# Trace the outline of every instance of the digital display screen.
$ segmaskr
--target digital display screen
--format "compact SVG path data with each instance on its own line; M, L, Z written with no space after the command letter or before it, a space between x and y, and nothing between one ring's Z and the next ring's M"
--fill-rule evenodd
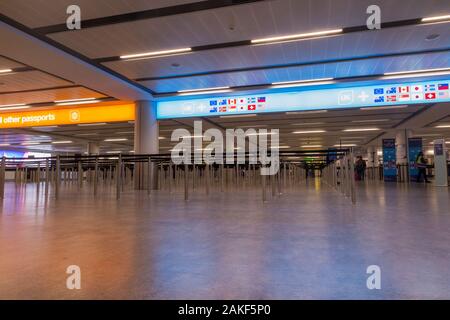
M399 84L389 84L342 88L333 88L308 90L293 92L271 93L251 95L220 97L166 101L158 101L157 106L157 115L158 119L213 116L243 114L298 111L368 107L389 106L409 104L420 104L450 101L449 80L442 80Z

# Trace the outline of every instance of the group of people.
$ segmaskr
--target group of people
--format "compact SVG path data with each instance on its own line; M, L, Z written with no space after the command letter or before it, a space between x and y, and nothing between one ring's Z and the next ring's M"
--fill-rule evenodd
M418 170L417 180L415 181L420 182L422 181L422 176L425 183L429 183L430 181L428 180L426 171L427 165L427 161L424 156L423 152L420 152L417 156L415 160L415 165ZM363 156L358 156L355 165L355 179L358 180L365 180L366 162L362 157Z

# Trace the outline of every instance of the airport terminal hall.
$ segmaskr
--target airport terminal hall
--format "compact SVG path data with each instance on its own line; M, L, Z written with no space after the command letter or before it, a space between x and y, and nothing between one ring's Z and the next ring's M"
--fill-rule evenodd
M215 300L257 300L263 305L228 310L241 315L270 315L268 300L450 300L450 0L0 0L0 300ZM176 313L213 318L215 310L186 304Z

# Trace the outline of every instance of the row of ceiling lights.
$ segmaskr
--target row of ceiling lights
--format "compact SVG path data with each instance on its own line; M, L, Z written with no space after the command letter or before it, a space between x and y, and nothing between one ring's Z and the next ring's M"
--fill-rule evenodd
M450 74L450 68L436 68L432 69L428 69L408 71L392 72L384 73L384 76L380 78L381 80L402 78L421 77L435 76L446 75ZM276 89L283 88L297 87L308 86L315 86L331 84L336 83L336 78L317 78L319 79L299 80L291 81L273 82L270 87ZM213 87L197 89L193 89L181 90L177 91L179 96L194 95L198 95L218 93L225 93L230 92L234 89L229 86L223 86L219 87Z
M315 39L323 37L330 36L338 35L343 33L344 29L340 28L336 29L324 30L321 31L304 33L280 36L269 37L250 40L250 44L272 44L281 42L294 41L298 41ZM170 55L184 54L192 52L193 50L190 46L185 48L181 48L148 52L132 54L128 54L119 56L120 59L125 60L135 59L152 58ZM443 23L450 22L450 15L442 15L440 16L426 17L421 19L420 24L438 23Z
M72 105L87 104L91 104L95 103L100 102L100 100L96 98L80 98L80 99L58 100L53 101L53 103L57 106L67 106ZM0 105L0 111L26 109L31 108L31 106L27 104L23 103L19 104L14 104Z

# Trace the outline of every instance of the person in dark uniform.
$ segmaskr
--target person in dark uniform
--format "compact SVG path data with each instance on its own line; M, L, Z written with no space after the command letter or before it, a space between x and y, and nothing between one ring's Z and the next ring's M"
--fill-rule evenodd
M418 171L417 182L421 182L421 178L423 175L425 183L430 183L427 178L426 167L427 169L427 161L424 157L423 152L421 152L417 155L416 160L416 166L418 169Z

